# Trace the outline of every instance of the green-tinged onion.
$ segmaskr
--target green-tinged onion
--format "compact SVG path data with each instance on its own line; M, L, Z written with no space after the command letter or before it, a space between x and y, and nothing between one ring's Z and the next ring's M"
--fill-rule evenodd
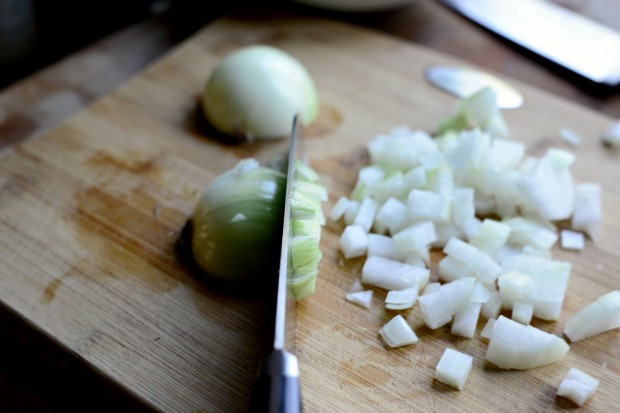
M314 83L306 69L298 60L281 50L270 46L255 45L240 49L223 59L208 79L203 96L203 107L206 118L217 130L226 134L240 137L246 140L282 138L290 134L290 126L294 115L298 113L301 124L308 125L316 118L318 110L317 94Z
M199 201L192 219L193 229L191 246L194 259L198 266L211 277L231 281L254 281L261 282L277 274L281 241L286 185L286 176L273 168L261 167L255 159L244 159L234 168L218 177L207 190ZM301 181L316 174L310 167L305 166L304 173L296 178L292 200L289 246L289 285L298 300L314 292L318 266L322 256L319 245L323 218L321 202L326 189L316 182Z
M251 280L277 271L277 259L273 253L279 251L286 183L286 179L283 174L272 169L258 166L255 160L243 160L232 170L218 177L200 199L193 216L192 250L195 261L201 269L214 278L229 280Z

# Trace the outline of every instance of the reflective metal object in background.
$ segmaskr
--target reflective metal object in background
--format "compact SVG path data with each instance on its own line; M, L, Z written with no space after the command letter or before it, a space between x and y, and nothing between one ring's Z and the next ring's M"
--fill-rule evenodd
M592 82L604 86L614 87L620 85L620 33L595 21L548 1L535 0L502 1L492 0L440 0L440 2L448 6L485 28L529 50L542 57L575 73Z
M517 108L523 104L523 97L513 86L499 78L490 74L476 69L454 66L435 65L428 68L425 73L426 79L432 84L439 88L460 98L465 98L475 93L484 87L489 86L496 94L498 107L505 109Z

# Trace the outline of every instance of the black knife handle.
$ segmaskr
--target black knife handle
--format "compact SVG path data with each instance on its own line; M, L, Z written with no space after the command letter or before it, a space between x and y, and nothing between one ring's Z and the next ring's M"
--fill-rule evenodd
M249 409L250 413L300 413L302 412L298 365L296 356L283 350L275 350L262 361L258 376L255 380Z

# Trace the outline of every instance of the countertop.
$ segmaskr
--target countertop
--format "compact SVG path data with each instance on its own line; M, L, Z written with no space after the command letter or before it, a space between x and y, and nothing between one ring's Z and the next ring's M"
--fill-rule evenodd
M243 8L245 4L234 4L205 14L203 18L192 15L190 8L178 13L172 10L118 31L7 87L0 91L0 150L15 143L43 133L100 97L113 90L173 48L186 37L220 15L236 8ZM601 93L577 84L545 63L534 59L508 43L431 0L417 0L410 6L393 11L374 14L351 14L322 11L277 1L269 6L335 19L370 28L459 58L499 74L526 82L536 87L568 99L614 118L620 118L620 93ZM25 366L18 361L0 365L0 382L5 383L2 410L11 410L18 406L27 406L27 411L51 411L64 410L61 403L40 386L32 383L19 370ZM620 8L613 0L580 1L562 1L587 15L620 31ZM23 326L10 327L7 335L17 331L22 335ZM12 349L20 355L19 339ZM35 362L31 361L26 366L34 368ZM21 357L30 357L30 353L24 353ZM60 368L68 367L66 362Z

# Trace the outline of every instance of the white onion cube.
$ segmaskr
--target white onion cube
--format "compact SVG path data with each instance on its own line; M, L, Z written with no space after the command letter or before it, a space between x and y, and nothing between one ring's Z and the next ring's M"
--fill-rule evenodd
M368 309L371 305L373 294L373 290L368 290L364 291L352 292L346 294L346 300L353 303L361 306Z
M475 303L471 302L455 314L452 323L451 330L451 334L468 338L473 338L478 321L481 308L481 303Z
M428 282L430 271L427 269L417 267L407 264L377 256L369 256L366 261L362 269L362 283L372 285L389 290L402 290L416 286L420 289L424 287Z
M355 218L353 224L361 227L366 231L364 232L369 232L374 220L377 209L377 204L375 200L369 197L365 197L361 203L359 209Z
M384 225L392 235L399 230L403 227L403 223L407 217L407 206L395 198L389 198L379 209L376 215L376 221Z
M333 221L336 221L342 218L345 214L349 206L349 199L343 196L338 199L338 200L334 205L329 213L328 218Z
M403 317L399 314L393 318L379 330L379 333L389 347L398 347L406 345L413 344L418 342L418 338L412 329Z
M561 248L569 250L582 250L585 245L585 239L582 233L569 230L561 230Z
M348 225L340 236L339 244L346 259L353 258L362 256L366 253L368 245L368 235L362 227L355 225Z
M565 327L564 332L571 342L575 342L607 331L620 327L620 290L615 290L600 297L595 301L589 304L571 317L567 322Z
M571 368L561 383L556 394L570 400L579 406L583 406L588 399L592 396L598 387L599 381L586 373L576 368Z
M402 310L410 308L414 305L417 299L418 293L418 288L419 287L415 286L404 290L395 290L389 291L385 299L386 308L393 310Z
M601 185L593 183L584 183L575 186L575 192L574 209L570 227L575 230L584 231L592 240L596 240L598 233L601 220Z
M460 390L463 388L473 365L473 357L447 347L435 369L434 378L443 383Z
M401 251L405 251L420 250L426 248L437 239L435 229L433 223L429 221L418 223L404 229L393 236L394 243L396 248Z

